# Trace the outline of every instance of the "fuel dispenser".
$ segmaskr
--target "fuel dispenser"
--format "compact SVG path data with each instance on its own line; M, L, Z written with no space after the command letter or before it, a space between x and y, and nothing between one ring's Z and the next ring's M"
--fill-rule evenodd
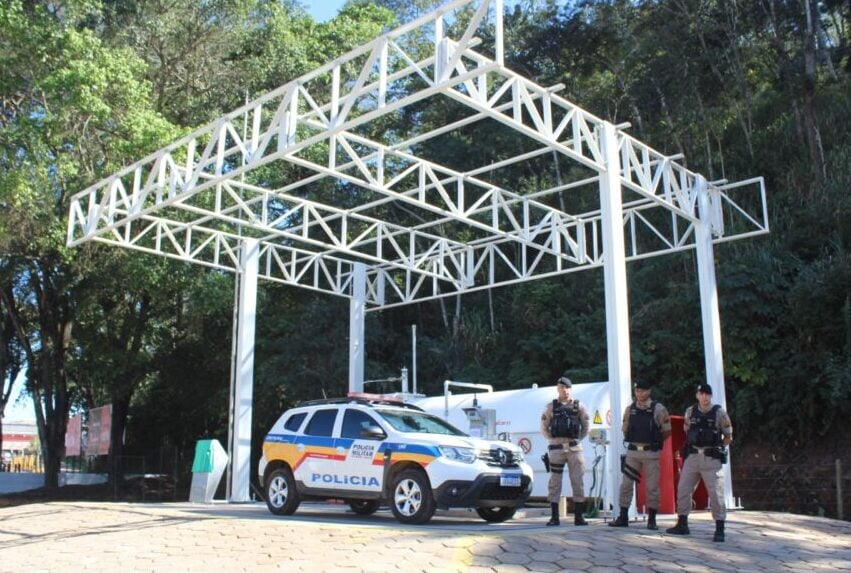
M609 441L609 428L601 427L597 428L591 428L588 435L589 442L593 445L594 457L591 467L591 473L592 481L587 498L590 501L586 508L585 517L598 517L602 504L605 509L606 461L607 457L606 454Z

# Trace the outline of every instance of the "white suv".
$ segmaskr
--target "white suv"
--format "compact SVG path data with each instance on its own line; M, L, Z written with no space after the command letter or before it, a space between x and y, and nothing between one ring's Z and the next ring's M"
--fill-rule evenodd
M404 523L426 523L438 508L473 507L485 521L498 522L510 519L532 492L532 470L524 460L521 449L509 443L470 437L450 424L410 404L359 398L341 398L305 402L283 414L265 437L258 473L270 512L282 515L293 514L302 500L344 499L358 514L372 514L384 503L388 504L397 519Z

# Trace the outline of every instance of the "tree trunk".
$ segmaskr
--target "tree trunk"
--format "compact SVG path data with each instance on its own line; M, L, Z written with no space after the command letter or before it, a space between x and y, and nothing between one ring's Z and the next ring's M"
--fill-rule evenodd
M39 261L29 270L29 285L37 305L38 321L38 333L34 335L41 342L37 354L28 339L26 344L29 366L27 373L29 388L32 393L44 460L45 476L45 487L56 488L59 484L59 473L65 450L64 442L71 399L67 383L66 359L70 341L73 323L63 277L55 272L50 261ZM21 342L26 335L17 323L16 328Z
M127 417L131 396L112 396L112 407L110 441L110 446L108 462L109 472L109 481L112 491L117 493L119 501L124 491L124 474L125 470L124 447L124 435L127 424Z
M813 175L817 181L826 175L822 143L818 125L815 107L817 75L816 63L816 34L817 30L815 21L818 17L817 8L813 7L811 0L804 0L806 16L806 22L804 42L804 78L802 100L803 98L803 120Z
M59 423L61 419L57 416L51 416L47 421L47 438L46 436L47 447L43 447L44 457L45 487L54 489L59 487L59 476L61 469L61 463L64 458L65 448L64 440L66 431L64 423Z

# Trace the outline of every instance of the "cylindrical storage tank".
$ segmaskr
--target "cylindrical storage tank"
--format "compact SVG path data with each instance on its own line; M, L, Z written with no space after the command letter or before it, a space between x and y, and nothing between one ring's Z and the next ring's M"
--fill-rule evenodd
M470 430L467 416L463 409L473 407L474 397L479 407L496 410L496 426L497 438L517 444L522 448L528 462L534 471L532 498L546 498L548 477L540 457L547 451L547 443L540 431L541 416L548 403L558 396L556 386L489 392L473 392L468 389L461 389L462 394L451 394L447 400L443 395L411 401L428 412L443 418L465 432ZM609 385L606 381L572 385L572 398L580 401L589 412L590 429L605 429L610 435L611 417L609 395ZM586 495L592 495L590 488L595 481L592 473L596 457L605 455L604 447L593 444L586 438L582 443L585 459L585 483ZM563 482L563 495L568 496L572 494L569 481L566 477ZM602 472L604 464L601 459L597 466L598 473ZM602 483L603 475L598 475L596 484Z

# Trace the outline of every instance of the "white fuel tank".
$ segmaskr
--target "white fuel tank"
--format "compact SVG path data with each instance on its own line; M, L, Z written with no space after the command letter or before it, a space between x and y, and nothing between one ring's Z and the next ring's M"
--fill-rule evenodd
M438 396L409 400L424 410L445 419L460 429L470 432L470 421L464 409L472 408L475 399L479 408L496 410L496 438L514 443L521 447L534 472L534 479L532 497L546 498L549 474L545 471L541 457L547 450L547 443L540 431L541 415L548 404L558 396L556 385L513 390L456 394L450 393L448 397ZM580 401L588 411L591 431L598 436L601 429L610 437L611 415L608 381L572 385L572 398ZM594 463L598 456L604 456L604 448L587 438L581 443L585 456L585 494L591 495ZM570 484L565 471L562 491L565 496L572 495ZM603 459L598 462L597 480L603 480Z

